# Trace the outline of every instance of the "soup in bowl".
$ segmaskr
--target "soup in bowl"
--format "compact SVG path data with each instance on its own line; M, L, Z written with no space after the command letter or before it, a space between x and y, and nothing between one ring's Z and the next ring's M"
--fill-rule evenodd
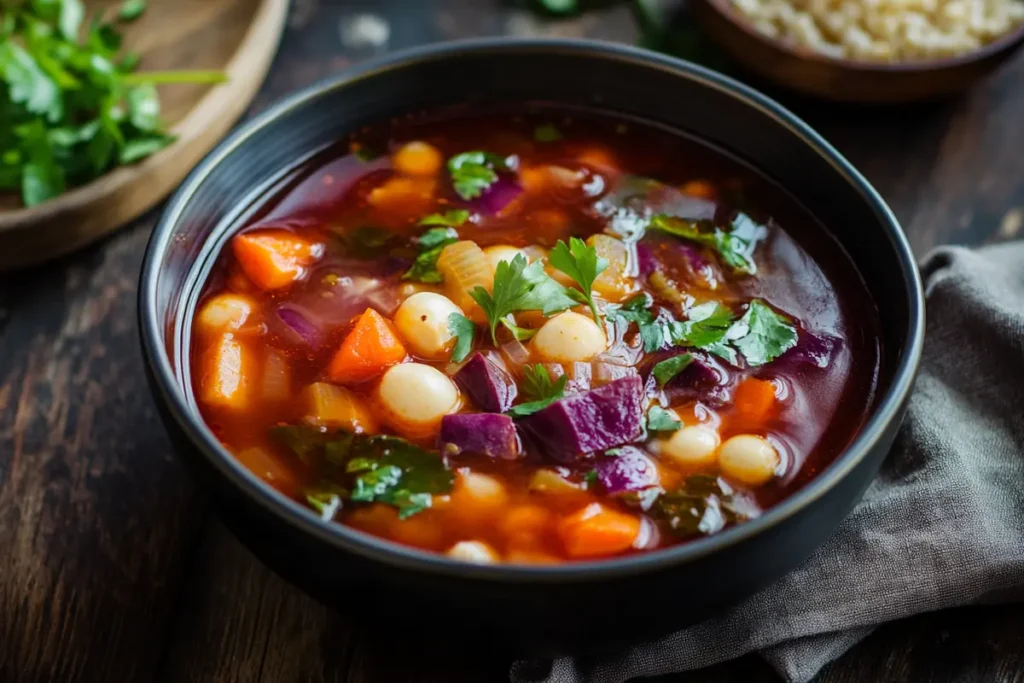
M699 67L631 48L582 42L491 40L434 46L358 66L283 103L242 128L200 165L170 204L148 247L140 291L140 329L154 394L177 449L205 482L229 526L268 565L319 598L365 618L420 613L462 633L526 644L592 644L686 624L748 595L797 565L829 535L865 490L895 436L919 359L923 319L920 283L908 245L886 205L849 164L799 120L757 92ZM490 84L468 97L465 83Z

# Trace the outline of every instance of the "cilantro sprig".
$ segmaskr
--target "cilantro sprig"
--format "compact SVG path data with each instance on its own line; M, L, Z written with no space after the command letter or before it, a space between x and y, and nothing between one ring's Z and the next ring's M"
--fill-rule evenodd
M137 54L121 52L122 38L117 26L96 15L83 32L86 10L81 0L39 0L17 3L0 3L0 191L18 191L25 206L34 206L63 193L67 188L91 181L116 166L137 162L175 141L160 119L160 103L154 85L160 83L219 83L226 79L220 71L174 71L134 73L139 61ZM139 17L146 3L132 0L124 4L119 17L126 21Z
M655 405L648 411L646 425L649 432L674 431L682 427L682 422L671 412Z
M757 269L753 256L756 246L767 235L767 230L742 213L733 220L729 230L724 230L710 221L697 221L680 218L664 214L658 214L650 218L648 229L672 235L702 245L715 251L723 263L738 273L754 274Z
M477 198L494 183L498 181L498 171L508 170L506 159L497 154L481 151L470 151L452 157L447 164L454 188L457 194L465 200L471 200Z
M533 400L513 407L505 413L514 418L527 416L545 408L563 397L568 378L566 375L562 375L553 382L547 369L541 364L525 367L522 388L523 395Z
M748 365L755 366L763 365L774 360L790 349L796 346L798 339L797 329L789 318L777 312L760 300L752 300L744 315L730 327L726 335L730 341L743 355Z
M457 363L461 362L468 356L472 349L476 331L476 326L473 321L461 314L457 313L450 313L447 323L450 333L457 339L452 351L451 360Z
M522 340L531 337L533 332L516 326L510 315L518 311L538 310L547 315L572 308L577 303L567 292L566 288L555 281L544 272L543 263L539 261L529 264L523 254L518 254L510 261L502 261L497 264L491 293L478 285L469 294L486 314L492 342L497 345L497 329L499 324L505 327L518 339Z
M548 261L554 268L570 277L581 288L577 290L568 290L569 295L588 305L596 322L601 326L602 320L595 302L592 289L594 281L609 265L608 260L598 255L595 248L587 245L582 239L571 237L568 245L560 239L548 255Z
M655 365L652 370L652 374L655 378L659 386L663 386L673 378L684 370L693 362L694 358L691 353L684 353L660 362Z
M436 266L443 248L459 240L459 236L455 228L460 226L469 218L469 212L464 210L455 210L440 214L433 214L421 220L419 225L432 226L416 239L416 243L420 251L410 268L402 275L403 279L416 281L429 284L437 284L442 282L443 278Z

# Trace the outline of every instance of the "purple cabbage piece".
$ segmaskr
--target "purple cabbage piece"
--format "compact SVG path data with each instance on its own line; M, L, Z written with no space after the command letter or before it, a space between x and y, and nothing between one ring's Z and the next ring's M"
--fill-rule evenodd
M641 450L632 446L625 446L618 449L614 455L598 457L595 464L598 480L606 491L612 495L643 490L659 484L659 475L657 469L651 458Z
M476 352L453 377L456 384L465 392L478 407L487 412L500 413L509 410L517 394L517 386L506 372L489 360L482 353Z
M581 394L565 397L520 421L520 426L538 447L556 460L569 462L581 454L604 450L627 443L641 434L643 383L639 377L625 377Z
M779 358L778 364L805 365L811 365L818 368L827 368L831 363L835 353L841 348L843 341L839 338L823 333L817 333L804 330L800 330L796 346Z
M503 174L483 192L480 196L469 203L470 208L476 213L487 216L492 216L499 213L522 194L524 190L515 178Z
M483 455L497 459L515 459L520 455L521 451L515 425L511 417L497 413L463 413L446 415L442 419L439 440L442 451L448 453L469 453Z

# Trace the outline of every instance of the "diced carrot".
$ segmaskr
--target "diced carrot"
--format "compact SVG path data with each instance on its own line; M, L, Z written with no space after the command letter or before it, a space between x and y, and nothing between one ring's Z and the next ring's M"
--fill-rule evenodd
M233 252L242 269L251 281L263 290L270 291L285 288L305 275L306 267L317 261L322 253L322 245L311 242L285 230L261 230L238 235L232 239Z
M711 200L715 199L717 193L714 187L706 181L700 180L695 180L685 183L679 190L684 194L694 197Z
M416 214L429 209L433 203L436 189L436 181L432 178L401 176L394 176L369 192L367 200L373 206L406 216Z
M589 147L576 156L578 160L590 166L598 169L604 171L618 172L619 168L613 152L603 147Z
M387 536L391 525L397 521L397 508L381 503L375 503L370 505L356 507L348 513L346 521L349 525L366 532L380 536Z
M317 382L307 387L303 392L307 407L306 421L317 426L336 428L342 427L350 431L361 433L375 433L380 430L377 422L362 399L343 387L323 382Z
M761 424L771 418L776 408L777 402L774 385L769 381L751 377L742 381L737 387L734 394L734 404L740 416L749 423Z
M540 208L530 212L525 218L530 227L542 232L546 238L552 241L563 236L571 226L571 218L564 210L553 208Z
M247 407L251 393L254 359L252 351L230 333L226 333L219 336L210 346L204 355L202 375L200 385L200 400L207 405L241 411Z
M431 515L430 511L425 511L414 516L403 519L396 518L389 526L390 535L395 541L417 547L437 550L442 548L444 544L444 530L436 518Z
M276 489L289 496L295 496L298 491L298 477L294 470L263 448L251 447L238 452L237 459L254 474L270 484Z
M508 537L517 537L523 535L536 535L541 533L550 525L552 513L543 507L538 505L525 504L513 508L507 512L500 524L500 531Z
M393 164L398 171L407 175L416 176L433 176L439 172L443 164L443 157L437 149L428 143L420 141L413 141L402 146L393 156Z
M558 529L568 555L572 557L595 557L611 555L625 551L633 545L641 529L640 519L634 516L609 509L598 503L592 503L562 519Z
M375 377L391 366L402 362L406 357L406 351L390 322L370 307L360 316L332 360L328 368L328 377L335 382L345 384L361 383Z

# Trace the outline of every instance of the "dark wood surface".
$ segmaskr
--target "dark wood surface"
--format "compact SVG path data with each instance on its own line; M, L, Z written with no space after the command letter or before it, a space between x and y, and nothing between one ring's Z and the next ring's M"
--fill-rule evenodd
M501 681L509 663L496 659L470 660L454 646L432 656L409 655L402 644L370 639L266 570L210 515L208 503L174 458L145 385L135 326L136 281L153 214L87 250L40 268L0 279L0 616L0 682L133 682L300 683L324 681ZM1024 55L963 99L893 112L839 108L783 97L858 165L891 203L919 254L940 243L984 244L1016 237L1024 220ZM285 93L378 51L468 35L549 33L635 40L630 14L620 7L570 21L547 24L500 0L295 0L282 49L253 110L258 110ZM995 682L1024 681L1024 608L1005 606L961 609L887 625L821 673L820 683L871 681ZM776 681L773 672L754 656L704 671L670 678L675 682ZM386 46L363 45L347 31L353 16L366 12L385 18L391 31Z

